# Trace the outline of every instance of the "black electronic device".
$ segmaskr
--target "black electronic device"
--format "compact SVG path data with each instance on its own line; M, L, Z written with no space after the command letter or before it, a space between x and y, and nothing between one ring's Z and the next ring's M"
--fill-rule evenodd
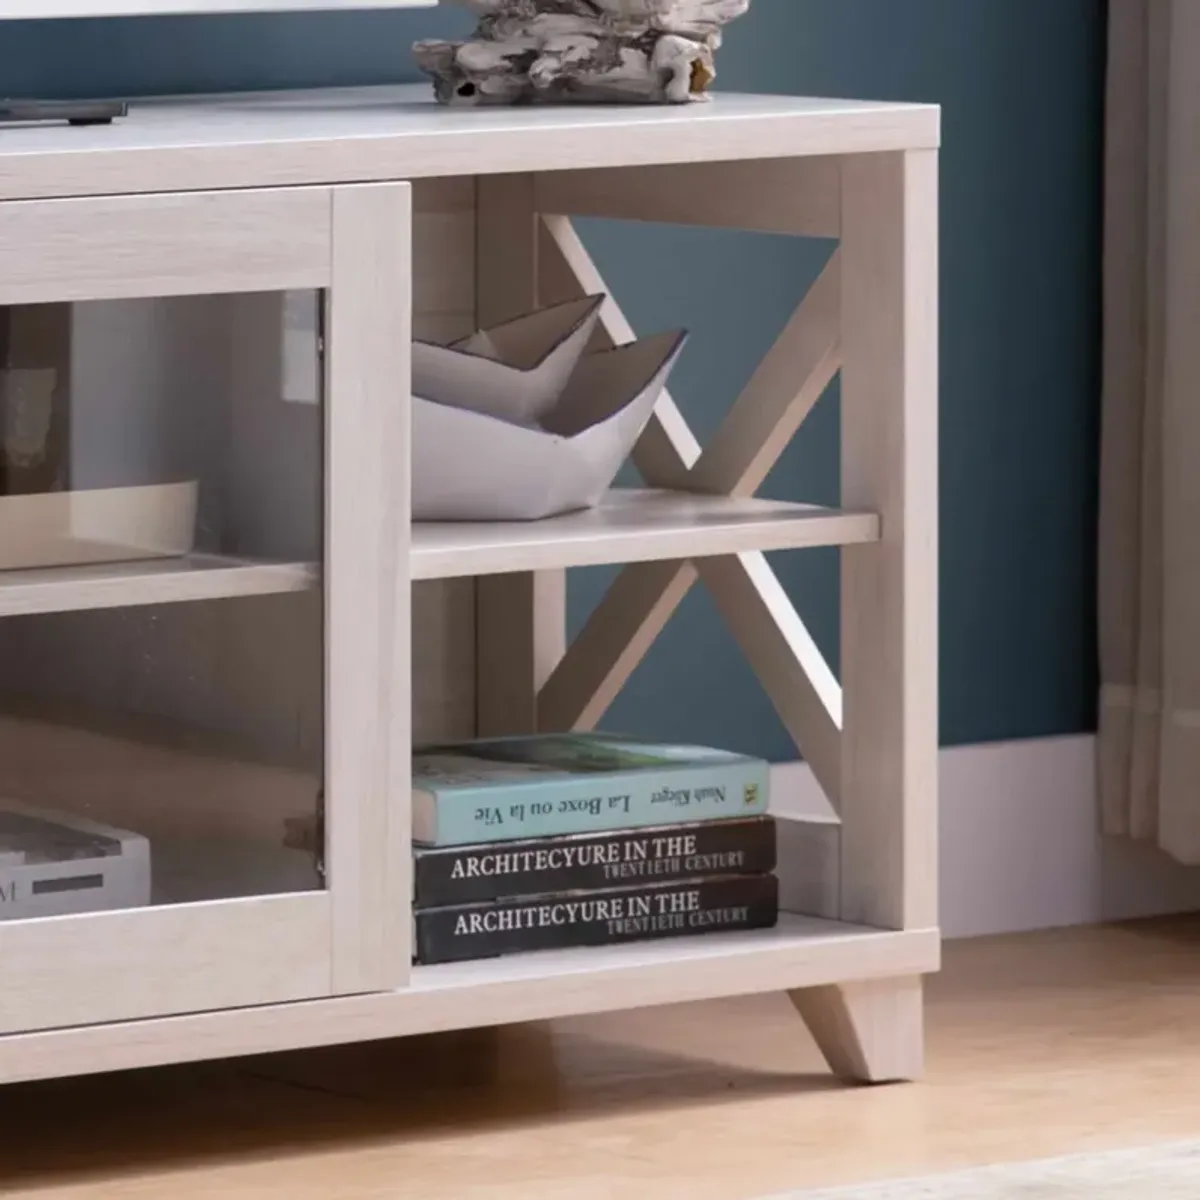
M0 123L23 123L61 122L76 126L106 125L127 115L129 106L124 101L26 100L0 101Z

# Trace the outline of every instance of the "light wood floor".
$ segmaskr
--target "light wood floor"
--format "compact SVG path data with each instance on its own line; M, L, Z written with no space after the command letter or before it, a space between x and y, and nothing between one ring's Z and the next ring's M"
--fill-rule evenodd
M852 1091L829 1082L786 998L776 996L260 1060L16 1087L0 1091L0 1195L51 1200L110 1197L126 1200L439 1200L746 1200L783 1190L1200 1136L1200 919L965 943L948 948L948 970L931 986L930 1078L924 1085Z

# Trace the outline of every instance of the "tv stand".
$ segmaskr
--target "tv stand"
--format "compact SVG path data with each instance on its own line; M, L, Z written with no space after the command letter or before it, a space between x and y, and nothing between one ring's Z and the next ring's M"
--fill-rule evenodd
M140 467L171 446L207 456L199 475L150 474L150 485L199 478L215 523L246 513L236 535L188 556L0 572L0 637L23 638L0 682L0 797L54 807L88 804L88 819L137 833L187 855L184 892L156 893L148 906L0 923L0 1082L90 1073L775 991L788 994L838 1075L867 1083L913 1079L922 1072L922 978L940 967L937 891L938 108L929 105L724 94L696 106L445 110L421 87L136 104L129 118L102 132L30 128L0 140L0 306L74 305L96 367L71 357L72 383L110 404L104 428L156 434L104 439ZM782 916L777 929L430 966L412 963L411 740L470 730L485 736L595 727L691 587L707 591L829 803L820 817L790 807L804 784L778 787ZM420 524L409 519L410 334L448 341L551 302L608 291L574 217L666 223L837 241L837 248L706 447L665 394L633 456L645 490L619 490L595 511L532 523ZM792 436L841 372L840 498L829 508L758 495ZM767 555L810 548L840 551L840 669L835 676L775 574ZM324 792L325 875L272 874L298 786ZM569 567L626 566L573 642L567 639L564 578ZM183 355L187 370L152 393L192 423L162 438L146 397L163 377L158 348ZM321 340L323 378L290 376L279 364L300 325L305 348ZM27 696L101 707L97 724L13 708ZM631 326L611 295L600 322L608 342L628 341ZM285 318L297 291L324 295L324 319ZM696 287L736 289L739 282L692 259ZM115 511L140 535L149 498ZM165 721L224 741L167 738ZM163 297L178 325L136 308ZM253 760L226 741L256 738ZM220 892L196 894L213 867Z

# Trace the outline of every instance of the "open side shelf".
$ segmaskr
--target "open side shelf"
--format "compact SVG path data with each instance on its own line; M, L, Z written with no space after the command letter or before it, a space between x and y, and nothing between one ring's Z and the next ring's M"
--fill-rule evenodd
M877 542L881 525L876 515L771 500L655 490L614 489L596 509L535 522L461 523L418 523L413 526L412 573L415 580L499 574L548 569L719 556L747 552Z

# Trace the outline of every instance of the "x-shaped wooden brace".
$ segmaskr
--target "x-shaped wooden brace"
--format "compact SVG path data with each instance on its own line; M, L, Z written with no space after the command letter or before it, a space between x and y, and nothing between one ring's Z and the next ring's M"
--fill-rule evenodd
M538 702L538 727L549 730L593 729L697 579L702 580L789 732L827 794L836 804L840 774L841 688L763 554L752 552L704 559L636 564L625 567L541 690ZM632 456L647 486L742 497L753 496L841 366L840 254L836 251L706 448L700 447L670 395L664 395ZM542 265L544 285L556 297L602 293L609 297L600 316L604 338L617 345L635 336L567 217L545 215Z

